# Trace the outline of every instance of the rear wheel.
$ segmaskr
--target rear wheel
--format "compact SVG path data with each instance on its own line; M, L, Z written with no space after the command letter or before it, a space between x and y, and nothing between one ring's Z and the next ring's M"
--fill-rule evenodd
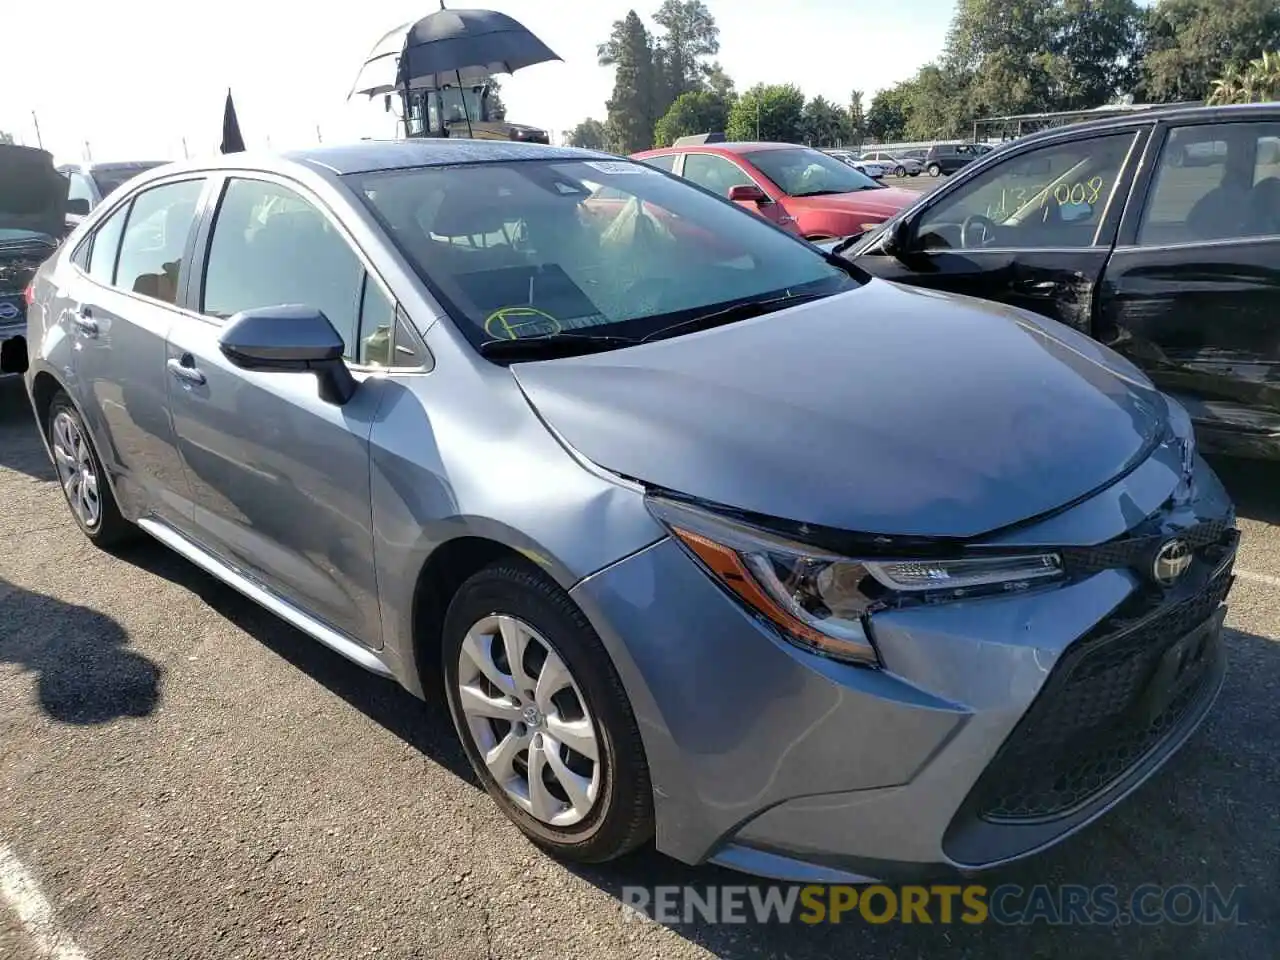
M443 664L450 710L469 759L485 788L515 825L537 844L560 857L597 863L619 857L647 840L653 832L652 789L638 729L622 684L588 620L557 584L516 562L502 562L477 573L461 587L448 609L444 631Z
M74 519L83 532L98 546L107 547L128 539L137 529L121 515L99 457L82 418L67 393L59 391L50 404L47 430L58 478Z
M899 178L904 178L907 174L906 168L902 165L898 165L895 169L895 175Z

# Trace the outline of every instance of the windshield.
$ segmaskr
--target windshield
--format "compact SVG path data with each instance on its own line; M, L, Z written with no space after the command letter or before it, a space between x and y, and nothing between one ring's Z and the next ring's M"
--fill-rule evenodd
M873 179L837 159L810 148L797 147L793 148L764 150L746 154L747 159L785 193L790 196L798 197L845 193L871 189L883 189Z
M836 293L859 283L808 245L729 203L642 164L612 159L599 161L485 163L351 176L355 188L437 296L441 298L473 344L570 333L637 338L726 306L780 297Z
M100 195L105 198L117 188L140 173L158 166L162 165L162 161L155 161L115 165L93 168L91 175L96 184Z

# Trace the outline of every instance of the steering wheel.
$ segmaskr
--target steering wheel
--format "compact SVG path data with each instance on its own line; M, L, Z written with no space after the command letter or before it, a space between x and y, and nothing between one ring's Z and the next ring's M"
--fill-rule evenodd
M989 218L982 215L974 214L967 217L963 222L961 228L961 244L963 248L985 247L989 246L996 241L996 224Z

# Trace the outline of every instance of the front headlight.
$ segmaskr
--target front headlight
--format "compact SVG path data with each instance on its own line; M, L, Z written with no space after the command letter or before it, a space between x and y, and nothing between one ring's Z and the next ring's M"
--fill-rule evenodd
M850 558L782 538L771 533L671 500L649 497L649 509L710 574L755 613L772 623L787 639L808 650L845 661L877 665L878 658L865 621L870 611L912 597L934 600L964 598L978 593L1025 589L1034 582L1062 576L1062 564L1057 554L1012 555L939 560Z

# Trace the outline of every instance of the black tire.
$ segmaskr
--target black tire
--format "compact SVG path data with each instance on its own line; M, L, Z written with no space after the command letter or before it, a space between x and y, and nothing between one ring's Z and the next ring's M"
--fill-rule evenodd
M467 579L453 599L446 614L442 646L443 672L450 711L466 753L480 781L507 817L538 846L563 859L593 863L616 859L648 841L654 833L652 787L638 727L621 682L604 647L586 617L559 586L531 567L514 560L498 562ZM602 777L595 804L584 819L570 827L557 827L539 820L513 802L488 769L469 728L458 694L459 656L467 631L481 620L496 613L516 617L535 629L552 644L581 690L589 713L594 716Z
M930 163L927 168L927 171L930 177L937 178L941 173L941 169L939 165L935 163Z
M50 446L54 446L54 423L61 413L73 421L85 445L97 479L98 515L94 524L86 523L74 508L65 484L60 483L72 517L85 535L96 545L102 548L114 547L137 537L139 530L121 514L100 457L82 417L67 394L60 390L51 401L45 427Z
M907 172L905 167L899 164L895 169L895 174L898 178L902 178L906 176Z

